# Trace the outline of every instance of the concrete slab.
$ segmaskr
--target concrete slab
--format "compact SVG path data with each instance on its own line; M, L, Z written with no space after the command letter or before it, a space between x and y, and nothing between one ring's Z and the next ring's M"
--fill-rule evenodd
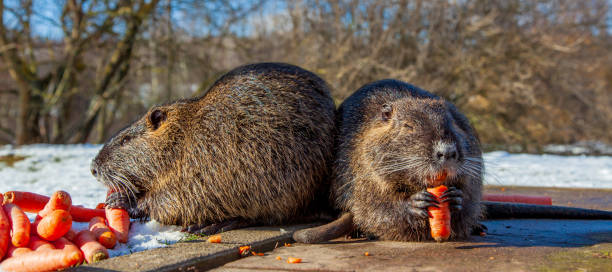
M273 227L262 227L248 228L221 233L222 243L215 244L206 242L206 238L180 242L163 248L159 248L113 258L95 264L82 266L72 269L78 271L201 271L216 267L240 258L238 247L246 245L250 245L253 251L258 252L269 251L280 245L292 242L291 234L296 230L312 226L313 225L297 225L293 226Z
M114 258L92 265L81 266L74 269L80 271L201 271L217 267L218 270L243 271L262 270L293 271L310 270L333 271L395 270L410 271L531 271L536 270L549 271L585 269L592 271L612 271L612 221L550 220L498 220L484 222L489 229L487 237L473 237L469 241L442 243L408 243L402 242L368 241L357 239L340 239L329 243L317 245L294 244L290 247L283 247L285 243L292 242L291 236L294 231L313 225L249 228L222 233L223 244L211 244L202 239L181 242L170 246ZM505 187L487 187L485 192L494 193L546 195L553 197L553 204L597 209L612 210L612 190ZM254 252L268 252L263 256L241 257L238 252L238 246L251 245ZM291 256L300 258L304 261L299 264L286 264L286 258ZM371 256L365 256L364 252L369 252ZM275 260L278 255L282 260Z
M495 220L483 222L489 229L486 237L474 236L467 241L441 243L427 242L414 243L410 242L368 241L361 239L339 239L328 243L316 245L295 244L291 247L281 247L263 256L256 256L240 259L215 269L217 271L252 271L256 270L279 271L521 271L612 271L612 220L531 220ZM546 195L553 197L553 204L578 207L612 210L612 190L500 187L488 187L485 192L494 193ZM288 257L302 258L302 263L296 264L285 263Z

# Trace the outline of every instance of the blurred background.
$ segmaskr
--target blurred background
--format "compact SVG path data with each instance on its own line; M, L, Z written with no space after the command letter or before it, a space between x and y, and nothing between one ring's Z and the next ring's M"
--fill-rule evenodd
M515 152L540 152L554 149L554 145L579 144L597 153L609 152L612 139L612 22L611 1L520 1L516 0L436 1L402 0L245 0L241 1L135 0L0 0L0 144L61 143L101 143L145 112L151 106L180 98L199 96L221 75L236 66L252 62L277 61L295 64L317 73L332 86L337 105L363 84L385 78L394 78L409 82L440 95L457 105L471 120L479 134L486 150L503 149Z

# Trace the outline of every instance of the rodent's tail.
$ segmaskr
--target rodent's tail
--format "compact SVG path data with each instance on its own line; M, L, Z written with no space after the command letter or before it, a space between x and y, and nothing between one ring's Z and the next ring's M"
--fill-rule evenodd
M316 243L324 242L339 237L348 233L352 231L354 227L353 222L353 215L350 213L344 213L341 217L327 224L316 227L301 230L297 231L293 234L293 239L298 242L311 244Z
M599 210L558 206L526 204L483 201L481 202L485 208L485 219L492 219L515 218L539 218L562 219L612 219L612 211Z

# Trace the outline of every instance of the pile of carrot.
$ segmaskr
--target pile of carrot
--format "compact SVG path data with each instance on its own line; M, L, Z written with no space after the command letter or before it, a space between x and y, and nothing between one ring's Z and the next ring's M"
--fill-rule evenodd
M70 195L63 191L57 191L50 197L28 192L11 191L0 195L0 247L0 269L7 271L45 271L62 269L83 263L94 263L109 257L107 248L113 248L117 241L127 243L127 235L129 228L129 217L126 211L121 209L90 209L73 205ZM72 221L81 222L89 222L89 229L76 232L72 229ZM24 212L37 213L34 223L30 221Z

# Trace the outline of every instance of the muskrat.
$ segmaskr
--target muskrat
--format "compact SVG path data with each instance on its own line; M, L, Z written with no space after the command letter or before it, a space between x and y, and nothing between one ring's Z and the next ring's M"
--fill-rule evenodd
M442 201L448 202L451 209L451 239L464 239L474 232L479 233L486 228L478 222L485 215L490 218L511 217L593 218L612 218L612 212L549 206L481 202L484 165L478 136L466 117L451 103L433 94L407 83L389 79L375 82L363 86L343 102L338 110L336 119L338 130L331 194L331 201L337 210L344 213L339 219L326 225L299 231L294 234L294 239L299 242L314 243L333 239L349 232L355 228L371 237L376 237L387 240L410 241L431 240L427 208L441 204L425 189L443 184L449 187Z
M335 108L327 83L316 75L299 67L281 63L261 63L238 67L219 78L202 97L181 100L152 108L138 120L119 132L106 143L92 162L92 174L114 192L107 197L106 206L126 208L132 218L151 218L164 224L185 226L190 231L208 234L241 226L256 224L280 224L305 213L317 194L325 194L333 153Z

